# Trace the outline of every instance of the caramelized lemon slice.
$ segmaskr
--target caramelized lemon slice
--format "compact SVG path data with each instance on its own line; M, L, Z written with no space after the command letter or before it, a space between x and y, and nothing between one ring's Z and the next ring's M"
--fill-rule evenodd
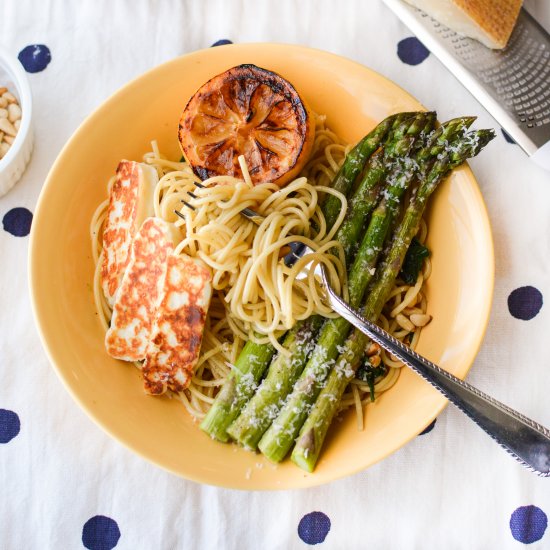
M237 158L243 154L253 183L274 182L282 186L296 177L308 159L313 144L315 128L313 117L293 86L279 74L248 64L234 67L206 82L189 101L180 119L178 136L183 153L197 175L203 179L219 175L243 176Z

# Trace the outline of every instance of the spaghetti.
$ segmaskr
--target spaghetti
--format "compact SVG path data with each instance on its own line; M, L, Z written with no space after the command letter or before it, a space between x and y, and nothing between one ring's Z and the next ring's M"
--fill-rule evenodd
M304 263L311 261L325 264L333 289L346 295L346 276L343 249L333 238L346 213L346 198L329 186L349 150L325 125L323 117L318 117L312 154L301 175L283 188L271 183L252 185L246 166L242 165L243 179L220 175L201 182L186 162L177 162L166 159L153 141L152 151L144 155L143 161L156 169L159 177L154 196L154 215L176 224L181 230L181 240L174 251L199 258L212 268L214 293L206 321L200 357L189 387L177 395L193 417L200 420L205 414L247 340L273 344L280 353L288 353L279 343L279 337L297 321L316 313L330 318L336 316L323 300L323 290L311 271L308 278L300 280L296 277ZM423 281L430 275L428 261L415 286L399 284L392 293L380 323L399 339L411 338L410 345L414 348L420 331L419 326L410 331L411 315L426 312L426 300L422 290ZM109 201L104 201L97 207L91 222L92 251L96 266L93 286L97 310L104 330L109 326L111 310L101 291L100 277L102 231ZM362 426L363 408L370 398L370 387L355 380L344 396L341 407L355 406ZM280 259L291 240L303 242L316 251L290 269ZM327 193L335 195L342 201L341 213L333 227L328 229L320 207L320 198ZM382 356L389 372L375 384L375 393L383 392L396 382L401 365L388 356ZM258 227L239 213L244 207L249 207L266 217ZM193 209L183 206L181 200L189 201L189 190L193 193ZM425 226L418 240L425 239ZM177 217L174 210L179 210L184 219ZM197 188L195 183L201 183L205 188Z

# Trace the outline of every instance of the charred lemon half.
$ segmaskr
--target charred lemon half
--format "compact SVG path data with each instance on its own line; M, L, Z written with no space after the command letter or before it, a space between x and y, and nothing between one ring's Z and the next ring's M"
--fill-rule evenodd
M178 135L183 153L197 175L202 179L220 175L243 176L237 157L243 154L253 183L274 182L282 186L296 177L308 159L313 145L315 129L313 117L293 86L278 74L249 64L232 68L206 82L190 99L181 116Z

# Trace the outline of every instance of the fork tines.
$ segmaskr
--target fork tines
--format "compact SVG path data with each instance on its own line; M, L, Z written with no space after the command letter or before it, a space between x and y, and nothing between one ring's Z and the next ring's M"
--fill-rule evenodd
M191 209L195 211L196 209L192 204L183 199L180 199L180 203L181 202L186 206ZM193 199L198 199L197 195L190 191L186 191L186 194L190 196ZM180 217L180 218L185 219L184 215L180 212L176 210L173 211ZM196 187L202 188L206 188L201 183L195 182Z

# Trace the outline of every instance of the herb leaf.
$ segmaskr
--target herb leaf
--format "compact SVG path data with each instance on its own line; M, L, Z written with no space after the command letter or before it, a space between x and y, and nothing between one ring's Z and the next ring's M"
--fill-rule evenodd
M377 380L385 375L387 371L387 367L382 363L378 367L373 367L370 363L367 358L363 364L359 368L356 374L356 378L366 383L369 387L371 402L374 402L375 398L374 387Z
M423 245L414 237L410 245L404 260L400 276L406 284L413 285L416 281L423 264L424 259L430 256L430 252L428 248Z

